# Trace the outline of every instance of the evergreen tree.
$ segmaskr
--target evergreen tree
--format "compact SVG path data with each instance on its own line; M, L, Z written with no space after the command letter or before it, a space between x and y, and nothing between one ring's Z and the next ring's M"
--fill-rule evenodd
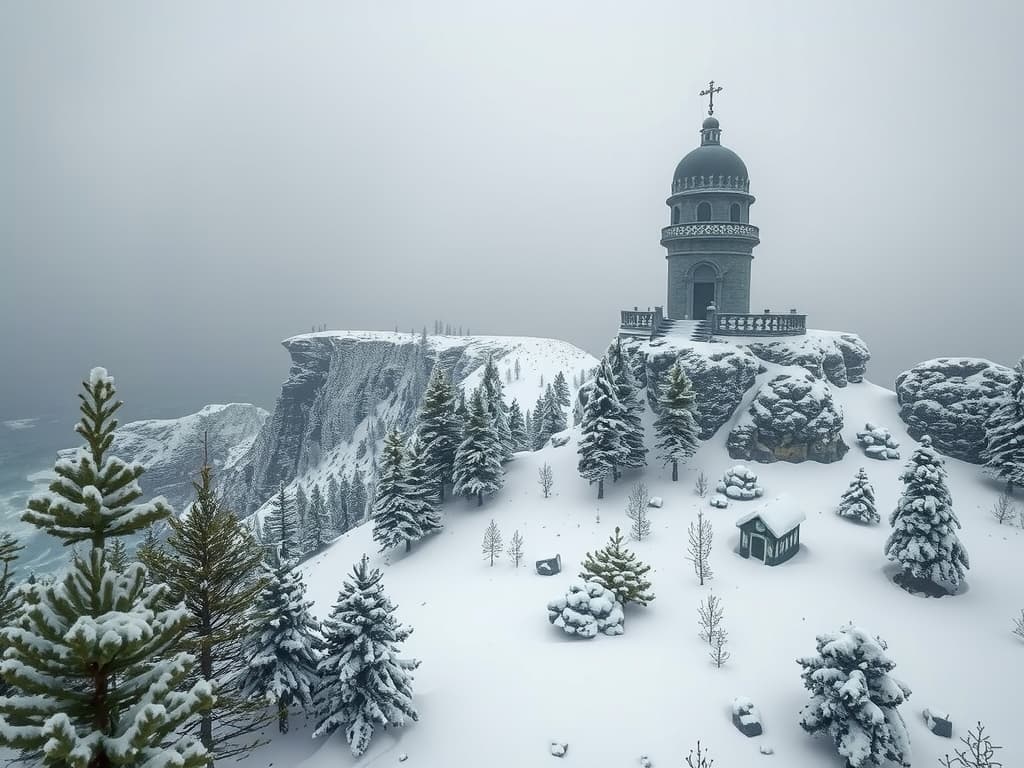
M658 416L654 425L658 441L656 445L665 464L672 463L672 481L678 481L678 463L687 461L698 449L699 428L695 418L695 395L690 381L678 362L670 370L668 380L661 390L658 400Z
M513 449L508 406L504 400L504 390L498 369L491 355L486 363L482 378L481 386L485 402L490 415L492 427L497 437L500 450L499 458L501 462L507 461L512 457Z
M140 464L127 464L109 453L117 423L114 381L103 368L94 368L80 395L82 418L75 430L87 443L70 458L57 460L49 490L31 498L22 519L71 545L86 541L91 548L85 556L74 557L59 581L29 583L19 591L24 604L14 623L0 630L0 644L6 647L1 673L14 694L0 699L0 745L17 749L46 766L80 768L202 768L209 758L201 744L178 729L213 703L210 683L201 680L186 691L178 691L196 660L178 647L189 618L182 606L165 607L167 588L164 584L147 585L147 571L141 564L133 564L121 575L110 569L106 550L114 538L130 535L173 514L161 496L141 505L142 491L137 481L144 469Z
M611 371L607 361L602 361L598 368L583 414L578 451L580 458L578 465L579 474L591 483L598 482L598 499L604 497L604 480L612 470L621 454L621 435L626 431L622 419L622 407L618 400Z
M880 521L880 517L876 509L874 490L868 479L865 469L861 468L842 497L837 510L837 515L857 520L863 523L876 523Z
M321 491L319 485L314 485L310 496L306 520L304 551L309 552L317 552L324 547L331 537L332 522L324 496Z
M479 507L483 502L483 496L495 493L503 486L503 472L500 464L501 448L491 422L490 416L484 403L482 392L478 389L473 392L469 416L465 426L464 438L456 453L454 473L454 494L466 496L476 496Z
M513 400L509 408L509 424L512 448L514 452L529 450L529 443L526 425L522 412L517 400Z
M349 488L349 493L346 507L351 528L363 522L365 517L368 500L367 488L364 476L361 470L357 468L354 472Z
M515 358L514 367L515 380L519 381L521 373L521 367L519 358Z
M386 437L382 457L382 465L379 473L374 504L374 523L373 538L379 544L381 552L404 544L407 553L411 548L411 544L424 536L418 520L419 505L409 481L402 437L397 431L393 431Z
M338 534L343 533L349 528L346 511L347 491L348 480L343 476L340 481L338 475L332 473L328 485L327 497L332 527Z
M320 736L343 727L353 755L358 758L367 750L376 726L402 726L406 719L419 720L412 702L412 670L419 665L418 661L398 658L397 644L407 639L412 630L401 626L394 615L396 608L384 594L379 569L370 569L365 554L353 570L351 579L345 581L330 615L324 622L325 654L317 666L321 685L317 695L317 725L313 735Z
M1024 487L1024 357L1015 366L1013 380L1000 405L995 408L986 423L986 447L983 456L987 470L994 476L1006 482L1007 493L1012 494L1014 487Z
M429 479L437 485L437 500L443 502L445 493L445 485L452 482L453 467L456 452L461 439L461 420L456 413L456 398L454 388L438 363L434 368L423 398L417 430L423 448Z
M460 427L460 434L469 418L469 410L465 392L462 388L458 388L455 409L456 420Z
M557 404L564 409L570 405L570 392L563 372L560 370L556 375L553 384L553 390L555 394Z
M485 535L482 544L482 550L484 559L489 559L490 564L493 568L494 560L500 556L504 549L502 536L493 518L485 531Z
M531 433L532 437L531 442L532 450L536 451L542 449L552 434L545 424L545 418L546 404L544 394L539 395L532 413Z
M443 526L440 515L436 507L437 500L436 487L430 480L426 455L421 441L414 434L407 443L406 456L408 484L415 507L415 516L423 536L439 531Z
M621 346L621 340L616 340L608 349L606 355L612 373L617 396L622 409L621 418L625 428L620 437L621 447L617 467L630 468L642 468L647 466L647 449L645 444L642 417L646 407L640 396L638 387L629 363Z
M294 503L289 499L285 484L281 483L276 497L271 508L266 515L263 524L265 542L270 549L273 556L278 562L287 562L300 556L300 535L297 512Z
M137 549L137 555L156 580L167 583L169 600L183 603L190 619L182 644L199 662L192 676L211 681L216 695L215 705L187 726L186 733L196 732L207 751L217 759L239 758L246 755L262 741L253 735L266 725L268 718L263 705L246 700L238 688L237 679L248 663L241 651L242 641L252 632L254 619L252 606L264 585L262 573L263 550L246 525L218 499L213 490L212 467L206 462L200 471L199 481L193 483L195 498L186 516L169 518L170 533L166 550L157 543Z
M644 578L650 570L649 566L638 560L635 554L623 545L623 538L617 526L614 533L605 547L592 553L587 553L579 577L585 581L596 581L606 589L615 594L617 600L624 606L631 602L646 606L648 602L654 599L654 595L651 591L651 583Z
M107 562L110 569L117 573L124 573L130 562L128 554L127 547L121 538L116 538L111 541L107 554Z
M18 559L18 552L25 548L10 532L1 532L0 537L0 628L11 626L23 602L19 594L12 565ZM8 644L3 635L0 635L0 659L2 659ZM8 695L9 687L0 678L0 696Z
M810 734L825 733L833 740L839 754L845 757L850 768L885 765L889 760L903 766L910 766L909 736L902 717L896 708L911 695L910 688L889 675L895 665L888 657L884 641L855 626L848 625L835 632L817 636L817 655L797 659L803 670L801 675L805 686L812 694L810 701L801 711L799 723Z
M305 588L299 570L290 570L286 560L275 566L264 565L264 585L256 600L256 614L259 619L246 641L241 656L248 661L239 680L239 689L244 696L276 705L280 733L288 733L289 708L296 703L305 709L311 706L313 693L317 686L317 666L319 641L317 624L309 612L312 602L304 599Z
M299 551L304 553L306 550L306 543L308 535L309 511L309 500L304 485L297 483L294 498L294 506L297 519L296 534L296 539L300 547Z
M524 417L524 422L526 438L526 450L535 451L535 432L533 423L532 412L527 410Z
M901 478L906 486L889 521L893 529L884 549L887 557L900 565L904 577L916 581L925 581L944 588L948 585L956 587L964 576L964 569L969 567L969 558L954 530L961 527L952 507L952 500L946 484L944 461L932 447L930 437L923 436L919 447L915 450Z

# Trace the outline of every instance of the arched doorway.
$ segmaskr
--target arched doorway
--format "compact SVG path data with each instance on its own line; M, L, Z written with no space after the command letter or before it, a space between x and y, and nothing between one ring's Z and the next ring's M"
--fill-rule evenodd
M716 274L713 268L705 264L698 267L693 271L692 288L692 312L691 317L696 320L702 320L707 319L707 306L715 302Z

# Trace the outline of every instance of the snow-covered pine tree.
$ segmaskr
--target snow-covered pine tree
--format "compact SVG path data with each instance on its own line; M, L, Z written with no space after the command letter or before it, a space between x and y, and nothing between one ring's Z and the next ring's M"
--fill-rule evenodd
M419 502L409 484L404 446L400 433L393 429L385 439L381 465L377 481L374 505L374 523L373 538L380 546L380 552L403 545L408 553L412 543L423 537L418 518Z
M332 536L332 524L331 517L328 511L327 504L319 485L314 485L310 495L306 519L304 548L307 553L317 552L325 546Z
M422 444L429 476L437 486L437 500L444 502L446 484L451 483L456 450L461 441L462 421L456 413L457 400L454 389L440 364L436 364L425 392L418 419L417 433Z
M346 505L351 528L359 524L365 519L368 500L368 494L366 482L363 472L357 468L354 472L349 487L349 493Z
M317 666L321 641L316 623L309 610L313 603L305 600L305 588L299 570L289 570L287 560L275 567L264 565L265 583L257 598L255 612L258 619L250 636L244 641L242 655L248 662L239 679L239 688L243 696L276 705L280 733L288 733L290 708L295 703L306 709L312 705L312 696L317 687Z
M570 405L570 393L564 373L560 370L556 375L553 382L553 390L555 394L557 404L564 409Z
M430 481L427 459L421 442L416 435L412 435L406 447L407 480L414 506L414 514L422 537L440 530L443 526L440 515L435 505L437 498L437 486Z
M672 481L678 481L678 465L692 457L698 447L699 429L695 417L695 401L696 397L689 379L678 362L670 370L668 379L662 388L658 400L658 416L655 422L655 430L658 440L656 444L659 454L665 464L672 463Z
M270 548L273 558L280 562L288 562L300 556L300 533L297 511L293 501L288 496L285 484L280 483L278 492L263 522L263 532L266 545Z
M115 538L111 542L108 548L107 557L107 562L111 570L117 573L124 573L130 562L126 545L120 538Z
M516 358L514 364L514 370L515 380L520 380L521 370L520 362L519 358Z
M137 550L136 556L149 570L154 579L167 584L169 600L185 604L190 620L183 642L185 649L194 654L198 662L189 679L211 680L216 696L215 704L185 728L186 733L196 732L207 751L216 759L241 758L262 742L255 735L270 721L263 703L249 701L240 692L236 681L248 662L241 652L241 644L253 631L254 616L252 606L264 585L262 567L264 552L247 525L220 502L213 489L211 466L207 462L200 470L199 482L194 483L195 499L186 515L168 519L170 530L166 549L157 543Z
M817 636L817 654L796 660L803 668L801 676L812 697L800 712L799 724L810 734L825 733L833 740L839 754L845 757L850 768L885 765L887 760L910 767L910 738L897 707L912 694L908 687L890 675L895 665L888 657L884 641L853 625L847 625L837 631Z
M327 498L332 526L339 534L345 532L348 528L345 506L347 494L347 479L343 477L339 480L338 474L331 474L328 484Z
M10 532L1 532L0 537L0 582L0 629L12 625L17 614L23 602L18 593L13 564L18 559L18 552L25 548ZM0 696L7 695L10 689L0 677ZM0 660L8 644L0 634Z
M306 552L306 543L308 532L309 499L304 485L297 482L294 497L294 507L297 519L296 536L300 552Z
M703 586L706 580L713 578L713 573L709 565L709 560L713 537L713 528L711 522L704 517L702 510L699 510L697 520L689 524L688 531L688 559L692 561L700 585Z
M524 420L526 440L526 446L525 450L535 451L535 432L533 423L532 412L528 409L525 413Z
M925 581L940 588L957 587L964 576L964 570L969 567L969 557L954 530L961 527L952 507L952 500L946 484L944 461L932 447L930 438L924 435L900 478L906 485L896 508L890 516L889 522L893 529L885 547L887 557L901 566L903 580L902 587L911 589Z
M0 745L18 750L45 766L81 768L203 768L209 759L201 743L178 729L213 704L211 684L201 680L186 691L179 690L196 660L178 647L189 618L184 606L167 607L167 586L160 584L147 585L147 569L137 562L118 575L108 565L105 551L113 538L133 534L174 514L161 496L139 505L141 464L128 464L109 454L121 402L115 400L114 381L103 368L93 368L80 396L82 417L75 430L87 443L70 458L57 460L48 491L31 497L22 519L70 545L86 541L91 548L84 556L74 557L59 581L30 579L18 594L25 601L14 623L0 630L0 643L6 647L0 670L13 695L0 697Z
M497 366L494 362L493 356L489 356L482 376L481 387L487 409L490 415L492 425L500 447L499 459L502 463L511 459L513 451L508 406L504 399L504 389Z
M641 541L651 533L651 525L648 515L648 507L650 499L646 485L642 483L634 483L627 500L627 516L632 522L630 533L636 541Z
M551 435L547 430L545 423L545 414L546 406L544 394L539 395L532 413L531 448L535 451L542 449Z
M503 472L500 462L502 450L492 425L491 418L483 399L483 394L479 388L473 391L468 419L465 425L463 440L456 453L454 473L454 494L477 498L478 506L482 505L484 495L493 494L503 486Z
M983 456L986 468L993 476L1006 482L1007 493L1012 494L1014 487L1024 487L1024 357L1015 365L1013 379L999 406L992 411L986 423L986 446Z
M544 429L548 437L554 434L564 431L568 425L564 410L552 385L549 384L545 389L543 400L543 409Z
M579 460L578 473L592 484L598 482L598 499L604 498L604 480L611 472L621 454L620 436L627 430L621 418L623 409L617 397L613 376L608 363L605 359L598 367L590 389L581 424L581 435L578 445Z
M485 532L482 544L482 550L484 559L490 559L490 566L493 566L495 560L504 550L503 539L494 519L492 519Z
M522 411L517 400L513 400L509 408L509 426L513 451L524 451L529 449L529 444L526 426Z
M329 734L340 727L345 729L345 735L353 755L358 758L367 750L376 726L402 726L406 719L419 720L412 702L412 670L419 665L418 661L399 658L397 644L407 639L412 630L401 626L394 615L396 608L384 593L379 569L370 569L365 554L354 567L351 579L345 580L331 614L324 622L325 652L318 665L320 687L316 695L317 723L313 737Z
M864 468L860 468L847 490L843 494L836 514L868 524L880 522L880 516L876 509L875 498L875 493Z
M624 546L620 530L617 526L614 533L605 547L592 553L587 553L581 567L579 577L585 581L595 581L616 595L617 600L624 606L631 602L645 606L655 597L651 589L651 584L645 577L650 570L649 566L638 560L636 554Z
M621 450L617 464L616 471L620 468L642 468L647 466L647 449L645 444L642 417L645 410L645 405L625 353L621 346L621 341L617 339L609 347L605 355L612 373L618 399L623 410L621 416L625 429L621 436Z

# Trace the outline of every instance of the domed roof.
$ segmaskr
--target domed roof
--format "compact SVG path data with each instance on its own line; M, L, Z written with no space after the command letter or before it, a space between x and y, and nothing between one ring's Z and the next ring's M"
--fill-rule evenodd
M678 182L683 179L693 177L713 177L724 176L736 179L748 179L747 169L744 163L736 153L718 144L707 144L693 150L684 157L677 166L674 174L673 181Z
M709 116L704 120L702 125L702 129L719 129L720 125L718 119L712 116Z

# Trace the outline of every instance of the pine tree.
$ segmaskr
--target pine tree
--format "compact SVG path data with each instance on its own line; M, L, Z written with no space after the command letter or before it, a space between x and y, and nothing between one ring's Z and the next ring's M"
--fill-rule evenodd
M280 562L287 562L300 556L300 535L297 511L293 501L289 499L285 484L281 483L271 508L266 515L263 524L265 542L271 550L274 559Z
M122 539L116 538L112 540L108 549L107 556L107 563L111 570L117 573L124 573L130 563L127 548Z
M994 409L986 423L986 446L983 456L987 470L994 476L1006 482L1007 493L1012 494L1014 487L1024 487L1024 357L1015 365L1013 379L1000 405Z
M874 489L869 482L865 469L861 468L842 497L837 510L837 515L870 524L880 522L880 516L876 509Z
M18 587L15 581L15 573L12 566L24 546L9 532L0 532L0 580L0 629L12 625L23 602L18 593ZM0 634L0 660L8 645L4 637ZM9 687L0 679L0 696L8 695Z
M528 408L524 417L526 440L526 449L531 451L535 450L536 437L535 432L532 413Z
M141 464L128 464L108 454L117 424L114 381L103 368L94 368L80 395L82 418L75 429L87 443L70 458L57 461L49 491L32 497L22 519L71 545L87 541L91 548L85 556L74 558L58 582L26 584L19 592L25 603L14 624L0 630L0 643L7 647L1 673L15 695L0 698L0 745L15 748L46 766L80 768L201 768L209 759L202 745L190 736L179 734L180 726L212 705L211 684L201 680L186 691L178 690L196 661L178 646L189 617L182 606L165 607L167 588L164 584L147 585L147 571L140 563L129 566L123 575L110 570L106 549L115 537L127 536L173 515L161 496L139 505Z
M546 435L545 441L552 435L564 431L568 426L564 411L559 401L553 386L549 384L545 390L542 403L542 422L543 430Z
M490 415L491 423L500 447L499 458L501 462L509 461L513 452L508 406L504 400L504 390L498 369L491 355L485 365L481 383L481 387L487 409Z
M342 726L353 755L358 758L367 750L376 726L402 726L407 718L415 721L419 718L412 702L412 670L419 665L418 661L398 658L397 644L406 640L413 630L401 626L394 615L396 608L384 594L379 569L370 569L365 554L353 570L351 579L345 581L330 615L324 622L325 652L317 667L321 686L317 694L317 724L313 737L328 734Z
M308 535L309 499L306 493L305 487L301 484L297 484L294 497L294 506L297 519L296 534L296 539L300 547L299 552L306 552L306 543Z
M612 373L606 360L602 362L599 366L584 409L578 451L580 458L578 465L579 474L591 483L598 482L598 499L604 497L604 480L612 470L621 454L621 436L626 430L621 418L622 408L616 393Z
M617 396L622 409L621 418L625 428L620 437L621 448L617 463L616 472L618 468L644 468L647 464L646 454L648 450L645 445L642 418L645 407L629 363L621 346L621 341L617 340L607 349L606 356L612 373Z
M346 507L350 523L350 527L354 527L364 521L368 500L368 496L366 482L361 469L355 469L349 488L349 495L346 503Z
M138 558L150 571L154 578L167 584L171 602L183 602L190 619L182 645L199 661L193 677L212 681L216 696L215 705L184 729L190 733L198 731L200 740L213 758L222 759L243 757L262 741L253 735L266 725L268 718L263 704L247 701L238 688L237 679L248 663L241 651L242 641L252 633L254 618L251 607L264 586L262 568L264 553L247 526L218 499L213 489L211 466L207 463L201 468L198 482L193 483L195 498L186 516L169 518L170 533L166 549L156 543L136 551Z
M515 380L520 380L521 370L520 359L516 358L514 365Z
M623 538L617 526L606 547L591 553L586 554L579 577L585 581L596 581L606 589L615 594L617 600L624 606L631 602L645 606L655 597L651 590L651 583L644 578L651 568L640 561L633 552L623 545Z
M523 558L523 538L517 529L513 535L508 552L509 557L513 560L515 567L518 568Z
M689 379L677 361L670 371L668 380L663 387L658 399L658 416L654 425L658 441L656 445L665 464L672 463L672 481L678 481L678 464L687 460L695 453L698 447L699 428L695 418L695 394Z
M545 423L545 413L547 408L544 394L540 394L532 412L532 419L531 444L532 450L536 451L542 449L552 434L548 429Z
M704 517L702 510L698 510L698 521L690 523L688 530L689 545L688 550L688 559L692 561L700 585L703 586L705 582L713 577L713 573L708 563L711 550L713 535L712 523Z
M328 482L327 501L329 508L332 528L339 534L343 533L349 528L345 506L347 495L347 479L342 477L340 481L338 475L332 474Z
M484 495L494 493L503 486L503 472L500 464L501 448L491 422L490 416L484 403L482 392L478 389L473 392L468 420L465 425L464 438L456 454L454 474L454 494L477 497L478 506L482 505Z
M422 443L429 477L437 486L437 499L443 502L445 495L445 485L452 482L453 467L456 452L461 439L461 419L457 416L455 391L440 364L434 366L429 383L424 393L419 416L417 432Z
M414 434L407 444L406 455L408 484L415 510L414 515L421 533L421 537L441 530L443 525L435 504L437 500L436 487L430 480L426 454L419 439Z
M895 665L888 657L884 641L855 626L848 625L835 632L817 636L817 655L797 659L803 670L801 676L812 697L800 714L799 724L810 734L825 733L833 740L839 754L845 757L850 768L884 765L887 760L910 767L909 737L902 717L896 708L912 694L907 686L889 675Z
M641 541L651 533L651 525L648 515L649 496L646 485L642 483L636 483L632 488L627 500L627 517L632 521L631 534L637 541Z
M570 392L563 372L560 370L556 375L553 384L553 390L556 397L556 401L559 406L564 408L570 406Z
M511 437L512 448L514 452L529 450L529 443L526 425L522 412L517 400L513 400L509 408L509 425Z
M381 467L378 479L374 504L374 523L373 538L379 544L381 553L404 544L407 553L411 548L411 543L423 537L418 518L418 503L409 484L404 448L401 435L396 431L392 431L385 440Z
M496 558L501 556L500 555L504 550L502 536L493 518L485 532L485 534L482 545L482 550L484 559L489 559L492 567Z
M295 703L306 709L311 706L313 693L317 687L317 666L319 641L317 624L309 612L312 602L304 599L305 588L299 570L290 570L286 560L275 567L264 565L264 585L256 600L256 614L260 619L244 644L242 656L248 662L239 680L239 689L245 697L259 699L276 706L280 733L288 733L289 708Z
M319 485L314 485L310 497L306 520L304 548L306 552L318 552L327 543L331 536L332 521L328 511L326 502Z
M961 527L952 507L952 501L946 483L944 461L932 447L930 437L924 436L919 447L915 450L901 478L905 485L903 494L889 520L893 530L886 544L885 551L888 558L901 566L904 578L917 582L928 582L941 588L950 585L955 588L964 577L964 569L969 568L969 558L954 530ZM905 583L906 588L914 585Z

